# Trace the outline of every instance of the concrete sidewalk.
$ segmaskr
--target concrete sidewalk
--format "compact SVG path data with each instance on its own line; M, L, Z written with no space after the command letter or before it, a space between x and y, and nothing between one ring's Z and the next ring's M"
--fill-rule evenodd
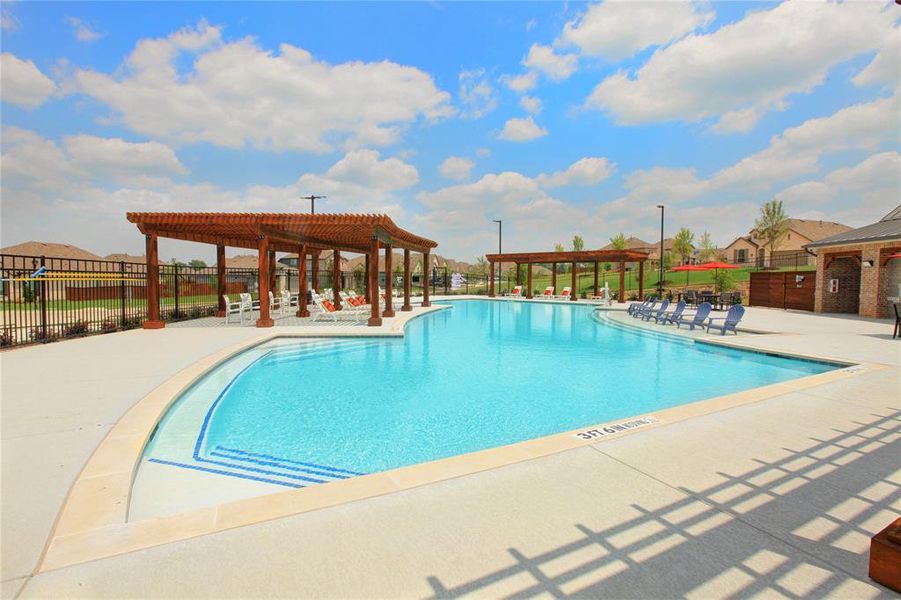
M901 512L901 344L885 338L885 323L752 309L747 316L789 334L734 336L731 343L881 363L889 368L551 456L383 496L30 576L70 483L111 424L138 399L185 366L221 348L261 334L253 328L168 329L157 332L132 331L7 352L0 355L2 385L3 597L77 596L230 597L265 596L346 597L552 595L671 597L704 597L766 593L794 596L876 597L889 594L866 579L867 539Z

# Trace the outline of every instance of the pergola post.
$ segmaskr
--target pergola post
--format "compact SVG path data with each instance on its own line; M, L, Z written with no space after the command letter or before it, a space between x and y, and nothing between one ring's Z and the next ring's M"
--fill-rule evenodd
M258 243L258 272L259 304L260 316L255 325L260 328L274 326L274 322L270 316L270 303L269 299L270 287L270 261L269 238L266 236L260 236Z
M340 251L334 248L332 256L333 262L332 268L333 272L333 285L332 289L333 293L333 303L337 311L338 310L342 310L340 292L342 288L341 284Z
M403 311L412 311L412 306L410 302L412 283L411 256L410 250L405 248L404 253L404 302L401 309Z
M638 278L638 297L640 301L643 297L645 295L643 294L644 290L643 286L644 266L644 261L639 261Z
M379 293L379 278L378 262L379 242L377 237L373 236L371 240L371 245L369 255L369 270L368 274L369 282L369 294L371 310L370 317L368 321L368 326L382 326L382 319L379 315L380 302Z
M269 255L269 271L270 285L270 289L275 295L276 289L276 254L274 250L270 250Z
M146 294L147 298L148 318L143 324L143 329L157 329L164 328L165 324L160 318L159 302L160 298L159 273L158 244L158 239L156 233L145 235L146 254L147 289Z
M489 261L489 279L488 294L491 298L495 297L495 278L494 263Z
M393 307L393 248L391 244L384 244L385 256L385 308L382 316L387 318L396 316Z
M217 304L218 308L216 314L217 317L226 317L226 312L225 300L224 296L226 293L226 269L225 248L223 244L218 244L216 252L217 282Z
M593 282L594 284L594 295L597 297L599 293L599 264L596 260L594 263L594 274L593 272L594 278Z
M556 289L557 285L557 263L555 262L553 263L552 264L552 280L551 282L554 289L554 294L558 293Z
M577 281L577 263L573 261L572 265L571 284L572 290L571 288L570 299L572 301L576 301L578 296Z
M421 305L423 307L427 307L432 306L429 297L429 275L430 271L429 267L430 255L429 251L428 252L423 253L423 270L426 278L425 280L423 292L423 299Z
M299 289L297 317L309 317L310 315L307 304L307 281L306 258L306 245L302 244L299 248L298 253L299 279Z
M516 282L516 286L521 286L522 284L522 276L521 263L516 262L518 263L515 263L516 272L516 276L515 280Z
M532 262L527 263L527 292L526 297L529 299L533 299L532 286Z
M311 286L312 290L318 293L320 288L319 286L320 278L320 251L314 251L311 255Z
M620 262L619 285L619 302L626 302L625 295L625 262Z
M364 278L363 289L364 291L363 295L368 299L370 295L369 277L370 267L370 256L367 252L364 256Z

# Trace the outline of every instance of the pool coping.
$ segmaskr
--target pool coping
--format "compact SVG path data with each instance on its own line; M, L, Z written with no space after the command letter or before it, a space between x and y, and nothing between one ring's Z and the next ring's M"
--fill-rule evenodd
M145 446L160 419L183 392L218 364L244 351L277 338L304 337L403 337L406 322L451 306L437 305L405 314L386 331L347 333L273 331L218 351L185 368L138 401L117 421L87 462L70 488L34 573L43 572L111 556L395 492L525 461L593 444L812 387L889 368L879 363L854 363L825 357L771 350L771 354L846 365L836 370L703 400L493 448L305 488L282 491L188 511L169 516L127 521L132 487ZM754 351L768 351L705 338L704 343ZM634 327L624 322L619 326Z

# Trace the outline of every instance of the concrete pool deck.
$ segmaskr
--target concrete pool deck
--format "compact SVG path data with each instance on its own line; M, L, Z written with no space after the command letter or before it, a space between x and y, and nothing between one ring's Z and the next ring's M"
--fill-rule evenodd
M573 450L391 494L32 575L67 490L107 430L134 402L189 364L229 346L272 333L251 328L169 328L156 332L132 331L7 352L0 355L3 403L3 596L107 595L192 596L252 595L359 596L500 595L520 589L557 594L706 596L769 590L789 594L869 596L886 592L866 582L866 539L901 511L901 435L899 431L901 343L893 342L886 322L749 308L746 321L753 329L785 333L728 337L728 343L879 364L887 368ZM354 335L372 331L355 326Z

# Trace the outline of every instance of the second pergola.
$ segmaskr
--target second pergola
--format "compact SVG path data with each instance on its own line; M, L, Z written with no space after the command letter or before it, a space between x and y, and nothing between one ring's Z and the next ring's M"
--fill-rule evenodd
M538 252L487 254L486 258L489 263L489 297L495 297L495 283L494 279L495 265L499 263L512 263L516 264L517 285L522 285L521 276L521 265L527 265L526 298L533 298L532 279L532 265L551 265L552 285L556 288L558 278L557 267L560 263L570 265L570 272L572 293L570 299L576 301L578 294L578 285L579 265L589 264L593 265L593 286L596 296L599 292L599 270L601 263L619 264L619 301L623 301L625 293L625 267L627 263L638 263L638 297L643 296L644 288L643 284L644 264L649 257L649 253L633 250L588 250L584 251L556 252Z

